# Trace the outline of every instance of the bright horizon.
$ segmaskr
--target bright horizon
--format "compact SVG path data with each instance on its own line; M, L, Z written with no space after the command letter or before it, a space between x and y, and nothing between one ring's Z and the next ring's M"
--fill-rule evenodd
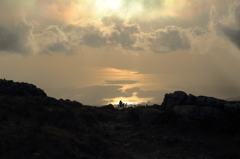
M223 99L233 97L240 96L240 19L240 0L221 1L217 0L154 0L150 1L144 0L90 0L76 0L72 1L66 0L1 0L0 5L0 72L1 78L22 82L31 83L42 89L51 97L75 100L88 105L103 105L111 103L117 103L121 100L126 103L140 103L149 101L153 103L161 103L165 94L179 90L196 95L205 95Z

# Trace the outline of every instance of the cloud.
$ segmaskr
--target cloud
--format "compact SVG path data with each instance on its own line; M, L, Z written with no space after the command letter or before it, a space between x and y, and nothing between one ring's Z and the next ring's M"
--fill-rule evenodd
M209 37L207 41L209 42L208 47L211 43L211 47L212 51L222 51L220 52L227 51L225 52L236 54L240 48L240 2L236 1L235 2L231 4L228 8L228 12L225 14L220 13L222 12L218 12L218 8L216 6L212 6L210 12L210 18L208 27L209 33Z
M156 9L163 6L165 0L150 0L152 1L146 0L142 0L142 6L147 9Z
M217 26L230 41L234 44L240 49L240 2L236 2L232 4L229 9L229 13L228 16L221 18L218 17L218 19L214 20L218 22Z
M240 30L235 30L227 28L223 29L224 34L228 37L231 42L234 43L240 50Z
M194 27L196 28L191 28L190 30L191 34L195 37L204 35L208 33L205 29L198 27Z
M133 49L135 48L134 44L135 45L138 39L138 35L140 34L139 26L137 24L127 25L123 24L121 25L116 25L115 29L111 34L108 39L111 44L120 44L123 48L128 49Z
M88 29L90 30L86 32L84 36L83 34L82 40L82 44L84 44L90 47L102 47L106 46L107 42L107 38L104 34L103 36L103 32L102 32L98 29L94 27L91 28L93 29Z
M24 20L21 20L12 25L5 24L1 24L0 22L0 52L3 52L18 53L26 55L35 52L34 39L34 37L32 33L33 29L33 25L30 23Z
M69 42L65 34L58 26L55 25L51 26L50 26L46 29L40 34L34 36L36 37L39 51L39 53L45 53L62 52L69 53L70 51L71 44Z
M112 80L108 80L104 82L107 84L111 84L109 85L118 84L133 84L138 83L138 81L128 80L113 80L115 81Z
M112 31L110 35L109 36L108 41L112 44L121 44L122 47L126 49L139 50L147 50L149 49L157 53L165 53L175 51L181 49L186 50L191 48L191 44L188 36L187 29L184 29L180 27L174 26L168 26L163 29L159 29L155 31L147 33L142 32L139 25L137 24L129 24L125 21L115 15L111 16L102 17L102 21L103 23L108 26L112 26Z
M163 7L165 0L150 0L152 1L146 0L137 0L139 1L131 0L123 0L122 2L122 6L121 10L125 11L124 12L123 14L125 13L129 14L130 13L134 14L133 10L134 11L136 12L138 10L144 10L148 12L152 12L150 11L154 9L158 9L162 7Z
M120 44L124 49L141 49L140 46L137 46L138 39L140 38L141 34L140 26L137 24L129 24L126 22L126 18L125 20L114 14L110 16L104 16L101 21L102 21L104 25L111 28L111 32L108 36L108 39L107 39L110 45L116 45Z
M62 27L55 25L50 26L41 33L37 35L36 36L37 42L39 46L39 52L42 53L65 53L69 54L78 52L81 47L84 46L88 46L93 48L102 47L106 46L107 42L106 41L106 35L98 28L93 25L89 25L85 26L69 24Z
M164 29L161 29L157 30L153 33L151 33L148 39L150 43L150 46L151 50L157 53L165 53L175 51L179 49L181 49L185 50L190 49L191 45L188 37L186 33L182 28L174 26L169 26Z
M216 38L212 33L218 29L233 43L240 49L239 37L240 35L240 18L239 3L237 2L230 7L228 16L220 18L216 13L212 14L211 21L214 25L213 29L196 27L185 28L177 25L166 26L163 28L159 28L146 31L143 31L141 24L130 20L130 18L123 18L119 12L125 11L112 12L109 16L103 16L100 18L93 17L84 19L84 15L80 15L81 19L77 21L73 21L69 16L76 12L81 5L79 4L90 7L92 3L82 2L69 2L65 0L57 1L37 1L34 3L27 0L19 7L5 0L2 3L13 11L16 6L18 11L13 13L19 13L26 8L28 8L25 16L15 16L15 18L11 18L13 22L5 21L0 24L0 31L1 35L0 40L0 50L3 52L11 52L23 54L38 53L49 53L47 54L62 52L69 54L79 52L80 49L85 46L92 48L117 48L139 52L142 51L152 51L156 53L165 53L174 52L180 50L201 50L202 47L206 48L210 48L210 39ZM160 1L156 0L152 1L141 0L138 3L134 1L123 1L123 6L133 6L139 4L145 9L150 10L153 8L166 8L166 6L174 8L169 1ZM9 13L5 10L0 12L0 17ZM61 19L62 14L69 15ZM35 8L35 4L39 5L40 9ZM30 24L29 21L20 19L32 19ZM34 12L34 7L39 13ZM54 15L54 17L48 16L48 14ZM19 21L16 26L16 21Z

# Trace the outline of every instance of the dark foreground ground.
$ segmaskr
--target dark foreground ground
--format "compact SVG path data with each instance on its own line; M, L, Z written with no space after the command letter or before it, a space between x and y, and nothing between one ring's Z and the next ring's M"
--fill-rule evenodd
M148 107L128 108L120 110L115 109L111 106L107 106L100 108L96 107L84 106L80 103L67 100L58 100L48 97L0 96L0 158L3 159L105 159L109 158L114 159L213 159L240 159L240 135L238 128L229 130L202 123L182 122L175 117L172 113L162 111L156 107Z

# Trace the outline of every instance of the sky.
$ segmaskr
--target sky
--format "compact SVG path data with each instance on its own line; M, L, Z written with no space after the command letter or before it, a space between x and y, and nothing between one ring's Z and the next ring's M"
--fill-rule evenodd
M161 104L164 94L180 90L190 94L211 96L224 99L230 97L240 96L240 0L148 0L20 0L0 0L0 77L15 81L31 83L42 89L51 97L75 100L88 105L96 105L115 104L121 100L126 103L133 103L149 102Z

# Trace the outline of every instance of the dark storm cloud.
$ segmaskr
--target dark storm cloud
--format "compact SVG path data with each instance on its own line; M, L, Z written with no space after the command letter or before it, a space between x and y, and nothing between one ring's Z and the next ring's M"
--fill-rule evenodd
M0 52L6 52L15 53L26 54L24 55L34 52L34 48L33 41L34 39L32 33L33 27L31 23L27 23L27 22L23 20L18 22L14 25L0 24Z
M149 38L148 39L150 43L150 49L157 53L165 53L178 50L179 49L184 49L182 50L190 49L191 45L190 46L190 42L186 33L184 30L178 27L174 26L169 26L164 29L160 29L151 34Z

